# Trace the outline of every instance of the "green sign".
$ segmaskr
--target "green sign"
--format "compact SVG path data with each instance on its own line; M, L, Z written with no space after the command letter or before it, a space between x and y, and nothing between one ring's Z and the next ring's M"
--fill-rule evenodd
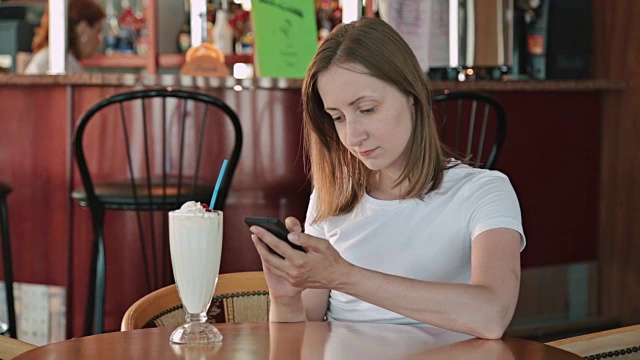
M257 75L261 77L272 77L303 78L314 54L318 47L316 18L314 0L252 0L252 18L255 37L254 62L256 66Z

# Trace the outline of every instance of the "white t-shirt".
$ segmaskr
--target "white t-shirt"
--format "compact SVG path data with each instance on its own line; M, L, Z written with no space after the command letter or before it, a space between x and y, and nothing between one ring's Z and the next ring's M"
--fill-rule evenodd
M507 177L500 172L473 168L466 165L459 165L445 171L442 185L422 199L378 200L365 194L354 210L347 214L332 217L320 223L312 224L317 201L315 191L312 195L307 214L305 232L328 240L346 260L357 266L403 277L436 282L469 283L471 274L471 245L477 235L487 230L498 228L511 228L521 233L521 251L526 244L521 222L520 207L515 193ZM421 325L417 321L360 300L344 293L331 290L327 315L329 321L373 322L412 325Z
M29 75L46 75L49 68L49 50L47 46L33 55L32 59L24 70L24 74ZM66 58L67 66L67 73L81 73L85 72L83 67L78 61L72 54L68 53Z

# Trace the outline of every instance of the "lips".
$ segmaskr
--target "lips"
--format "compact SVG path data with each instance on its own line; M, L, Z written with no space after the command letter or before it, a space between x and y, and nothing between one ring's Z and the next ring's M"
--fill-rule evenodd
M372 156L374 153L378 148L376 146L376 148L360 152L358 152L358 155L362 158L366 158Z

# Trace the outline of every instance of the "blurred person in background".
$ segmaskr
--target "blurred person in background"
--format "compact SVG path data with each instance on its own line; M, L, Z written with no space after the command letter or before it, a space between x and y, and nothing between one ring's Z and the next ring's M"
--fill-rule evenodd
M70 0L68 4L68 43L67 66L67 73L82 73L84 70L79 61L94 55L101 44L102 40L103 25L105 17L105 13L101 5L94 0ZM49 14L47 9L44 13L40 24L32 41L33 57L26 68L24 73L33 75L46 74L49 67Z

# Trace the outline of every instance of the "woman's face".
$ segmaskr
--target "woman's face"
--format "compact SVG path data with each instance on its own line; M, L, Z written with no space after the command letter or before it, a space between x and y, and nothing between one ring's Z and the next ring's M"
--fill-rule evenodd
M342 144L371 170L383 170L398 174L403 170L406 163L407 147L413 128L413 101L411 96L405 94L392 85L367 74L365 68L356 64L350 64L345 68L334 65L318 76L318 90L324 104L325 110L334 120L335 126Z
M93 56L101 44L102 40L103 20L100 20L92 26L85 21L81 21L76 27L76 31L78 36L78 45L82 59L87 58Z

